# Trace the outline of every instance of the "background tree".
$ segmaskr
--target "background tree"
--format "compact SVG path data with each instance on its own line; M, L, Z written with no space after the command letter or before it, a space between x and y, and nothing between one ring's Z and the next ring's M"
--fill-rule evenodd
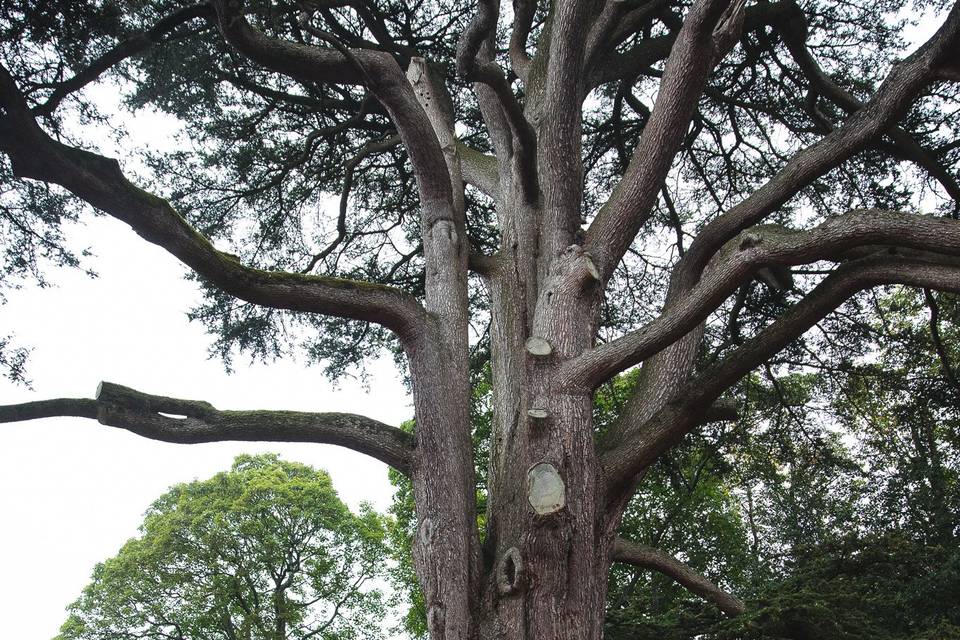
M834 349L867 345L870 355L855 362L838 357L823 357L818 367L791 372L790 354L743 381L739 390L743 409L737 425L705 429L655 464L621 524L621 535L681 556L691 566L746 599L746 614L725 622L721 612L662 580L654 571L653 555L648 570L619 564L611 575L606 636L616 638L955 638L960 634L960 616L950 602L960 586L960 561L958 492L957 404L949 370L955 360L956 298L905 289L869 300L869 320L830 334ZM825 356L831 350L821 344L812 351Z
M176 485L149 508L139 536L127 542L116 556L95 567L92 582L70 608L59 639L143 638L216 639L225 638L275 640L318 638L383 638L384 601L374 582L385 573L384 523L367 507L356 516L338 499L327 473L269 455L238 457L230 470L208 480Z
M12 280L37 275L43 263L82 263L62 242L59 223L77 216L79 200L117 218L188 265L207 297L193 315L215 334L214 349L227 357L238 349L269 358L301 346L335 375L385 346L396 351L410 380L416 419L413 434L355 415L232 411L104 384L95 400L61 399L2 408L5 421L74 414L172 442L267 439L336 443L371 454L410 478L415 510L413 557L429 634L436 639L491 637L597 638L602 631L611 562L651 565L649 550L616 535L633 498L654 466L702 425L734 417L724 398L744 376L790 359L802 372L825 358L856 361L865 344L830 342L850 324L862 324L871 289L896 284L960 292L956 120L960 5L909 4L938 14L936 32L909 53L902 40L905 3L682 1L518 0L503 13L498 2L248 2L238 0L40 3L9 0L0 5L0 147L6 158L2 210ZM154 105L185 122L177 153L145 156L144 183L167 200L134 185L135 161L120 163L91 149L90 126L110 122L85 92L93 83L114 80L131 106ZM478 519L470 375L488 364L491 382L485 515ZM736 614L743 603L680 562L655 552L657 569ZM594 424L594 395L605 383L642 362L641 373L614 421ZM321 215L327 193L341 194L337 216ZM797 339L814 326L827 344Z

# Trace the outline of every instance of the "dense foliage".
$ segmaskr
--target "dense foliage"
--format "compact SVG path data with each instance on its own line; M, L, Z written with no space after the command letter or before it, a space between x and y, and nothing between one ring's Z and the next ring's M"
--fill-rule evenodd
M231 469L206 480L176 485L150 506L139 536L128 541L117 555L96 567L90 584L72 607L59 636L59 640L150 639L211 640L215 639L276 640L345 640L383 637L384 600L377 588L377 578L384 575L385 533L383 520L368 508L356 516L339 500L326 473L298 463L285 462L272 455L238 456Z
M176 141L160 140L124 159L200 230L251 264L269 269L328 274L394 285L422 295L423 280L417 196L408 160L383 107L362 87L291 81L243 57L217 36L213 21L185 19L203 13L202 5L163 0L58 3L6 0L0 9L0 55L48 126L69 141L94 150L112 147L82 135L83 126L100 125L103 137L120 137L138 121L110 116L117 108L157 110L180 121ZM858 100L868 97L887 73L892 59L910 47L903 29L947 6L941 1L887 0L881 3L803 2L803 20L784 8L796 6L789 0L778 5L790 18L764 14L771 2L754 7L741 43L717 68L656 207L655 225L641 234L612 282L601 317L606 340L648 322L661 309L664 279L702 225L774 174L790 155L832 129L852 107L833 102L832 86ZM942 172L925 174L882 141L821 178L775 215L774 223L803 227L853 207L920 209L953 215L960 189L951 171L960 157L957 119L949 116L958 101L956 84L931 87L908 113L906 125ZM647 30L628 37L597 74L584 117L584 209L603 202L624 170L650 112L667 46L675 36L687 3L658 3ZM345 44L391 51L405 69L412 55L425 57L444 69L458 119L458 141L484 152L492 150L474 97L451 70L457 40L474 12L470 2L374 2L361 5L308 3L330 36ZM296 352L322 364L334 378L395 342L377 325L268 308L239 301L201 279L207 299L190 314L213 334L212 352L228 361L239 351L269 359ZM7 256L1 282L9 287L33 278L43 283L45 267L82 264L83 256L63 238L62 223L78 218L78 204L48 184L15 180L5 157L0 164L0 219ZM738 319L715 346L728 348L798 296L819 273L794 272L797 286L776 299L754 285L726 305ZM157 26L166 15L185 16L154 35L160 46L139 45L130 56L102 70L108 90L74 91L86 66L97 68L114 43ZM249 2L248 17L272 36L306 43L318 40L297 21L298 3ZM493 201L469 186L466 191L471 248L489 255L499 248ZM831 85L808 88L807 68L792 53L794 31L802 31ZM473 281L474 325L482 342L488 320L483 286ZM544 26L544 7L534 19L534 35Z
M788 359L745 380L738 392L747 411L738 424L707 428L653 468L624 518L623 535L681 554L692 565L750 601L749 612L731 621L663 576L624 565L614 567L608 604L608 635L612 638L892 638L956 638L960 632L960 615L955 604L960 583L960 455L958 390L952 370L958 360L957 297L901 290L871 299L869 320L858 325L859 332L834 333L833 339L873 345L859 357L822 362L820 367L796 367ZM621 379L604 402L617 401L630 381Z

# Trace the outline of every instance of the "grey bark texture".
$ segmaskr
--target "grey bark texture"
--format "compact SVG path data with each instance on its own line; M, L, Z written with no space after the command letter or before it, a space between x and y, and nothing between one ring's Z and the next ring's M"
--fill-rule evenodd
M615 536L624 510L648 466L703 421L736 419L736 408L722 397L730 387L860 290L890 282L960 293L960 222L896 211L850 210L802 232L760 223L816 180L882 136L954 193L957 185L898 124L906 110L931 83L957 80L960 6L955 4L932 39L895 66L874 96L862 102L843 92L818 67L797 24L804 17L792 0L748 6L740 0L697 0L671 35L645 39L635 49L621 46L663 12L663 3L555 1L536 44L530 43L537 3L515 0L507 71L495 58L499 1L481 0L455 60L462 81L471 82L494 152L484 154L456 139L456 115L439 62L413 57L405 70L384 51L308 45L272 38L249 23L241 2L217 0L173 13L147 34L123 42L33 111L10 74L0 65L0 146L17 176L59 185L177 257L195 272L227 293L255 304L376 323L397 334L409 364L416 421L415 435L357 415L264 411L220 411L206 403L156 396L104 382L95 399L61 399L0 407L0 422L75 415L165 441L272 440L334 443L366 453L408 474L413 484L418 526L413 548L432 640L598 640L602 635L607 576L611 562L622 561L665 573L732 616L746 605L673 557ZM260 271L217 249L165 200L133 185L116 161L57 141L36 119L54 111L65 96L189 20L207 20L241 57L304 83L365 85L389 116L397 134L374 146L403 145L417 182L425 273L422 298L391 287L319 275ZM661 314L645 326L609 342L598 344L597 329L606 286L637 235L644 230L715 66L748 28L784 29L790 54L814 85L850 115L784 164L768 182L703 227L676 266ZM583 211L583 101L591 89L665 60L659 91L625 174L598 211ZM749 280L811 262L831 263L832 272L780 318L706 369L697 370L695 360L707 317ZM489 292L493 412L485 537L478 531L470 417L468 274L479 272ZM642 362L642 379L617 423L597 443L592 422L593 393L601 383ZM493 256L470 254L464 187L469 184L493 199L500 227L500 251ZM358 160L348 163L346 194Z

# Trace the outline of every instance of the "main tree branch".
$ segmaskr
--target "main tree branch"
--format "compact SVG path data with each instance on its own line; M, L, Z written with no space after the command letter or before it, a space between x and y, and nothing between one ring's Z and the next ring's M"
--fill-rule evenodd
M743 5L739 0L731 4L724 0L701 0L691 8L667 61L662 80L653 109L623 177L588 229L586 247L592 255L604 281L609 278L641 227L650 218L654 203L681 143L710 71L731 43L731 38L738 35L742 19Z
M843 264L789 310L751 339L717 363L700 372L684 385L673 402L668 403L642 424L628 425L625 437L611 443L600 459L609 499L614 502L622 498L624 492L632 492L632 480L699 424L715 400L745 375L784 348L858 292L871 287L887 284L899 284L960 293L960 262L955 258L919 253L911 256L901 256L895 251L883 252Z
M116 160L63 144L51 138L34 120L9 73L0 65L0 104L6 113L0 120L0 150L9 156L15 175L59 185L98 209L130 225L141 237L167 250L198 274L232 295L252 303L269 307L317 313L373 322L391 329L403 339L411 339L419 333L425 313L414 297L389 287L345 279L260 270L243 265L236 257L218 250L189 224L168 202L137 187L124 176Z
M742 600L725 591L691 567L664 551L620 538L614 541L611 556L614 561L630 564L644 569L653 570L668 576L691 592L714 604L722 611L730 616L735 617L745 612L746 608Z
M741 231L757 223L814 181L878 138L897 121L925 87L936 78L934 70L950 57L957 44L960 27L960 8L954 7L944 24L932 38L915 53L896 65L870 101L829 135L795 155L777 174L745 200L705 226L673 270L665 308L670 308L688 296L717 252ZM702 333L702 325L644 363L644 383L633 393L623 416L609 433L611 441L618 439L623 433L645 423L681 394L681 387L693 368Z
M415 437L419 464L411 475L417 512L421 526L444 534L419 538L430 546L414 545L414 564L421 579L429 630L433 637L468 638L472 617L471 606L479 544L475 513L475 489L469 415L469 312L467 278L469 246L462 203L462 180L452 132L452 112L434 102L443 99L443 91L423 73L414 73L414 82L421 80L416 90L393 57L382 52L349 48L317 30L307 31L333 44L336 51L268 36L250 25L234 1L217 0L215 4L224 38L245 56L269 69L304 82L364 84L387 110L410 160L419 192L424 263L424 307L429 317L422 318L420 340L406 344L417 424Z
M744 231L723 248L693 289L667 306L662 314L640 329L588 351L564 364L561 376L562 383L573 388L593 389L617 373L650 357L691 331L740 286L764 267L796 265L828 259L842 259L848 250L858 246L881 245L930 251L955 256L960 255L960 223L946 219L882 210L859 210L829 219L810 231L796 231L770 225Z
M59 399L0 406L0 422L13 422L60 416L70 416L97 419L101 424L121 428L151 439L184 444L224 441L264 441L305 442L339 445L371 456L406 474L410 473L413 455L413 437L399 429L366 417L348 413L317 413L286 411L220 411L208 403L147 394L130 388L103 381L98 388L96 399Z

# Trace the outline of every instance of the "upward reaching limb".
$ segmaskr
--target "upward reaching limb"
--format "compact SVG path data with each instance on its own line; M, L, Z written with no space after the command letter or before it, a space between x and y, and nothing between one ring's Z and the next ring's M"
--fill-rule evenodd
M667 62L654 107L623 177L588 229L586 248L593 255L603 280L609 278L641 227L650 217L653 205L686 131L710 71L729 45L732 35L724 31L727 21L739 36L738 21L742 22L742 3L736 2L728 9L728 2L723 0L701 0L691 8Z
M528 81L528 73L531 60L526 50L526 45L532 26L537 4L537 0L513 0L514 21L509 44L509 53L512 67L517 76L525 83Z
M525 202L532 203L537 197L535 135L501 68L491 59L495 44L496 25L499 12L499 2L495 0L481 0L476 15L460 39L457 54L457 72L464 80L471 80L486 86L475 87L481 107L488 111L498 108L509 128L509 145L501 143L496 148L503 158L511 157L515 179ZM493 123L493 117L485 115L489 128ZM494 143L499 138L493 130Z
M849 115L865 107L864 103L833 81L819 65L807 45L808 27L806 17L800 7L791 0L783 0L786 9L775 24L796 64L809 81L812 90L833 102ZM931 154L920 146L909 133L898 126L889 129L887 134L892 142L897 155L915 163L926 171L939 182L950 197L960 206L960 186L956 177Z
M705 226L674 269L665 307L669 309L685 298L696 285L704 269L718 250L740 231L758 222L805 187L877 138L897 120L927 84L934 79L936 69L951 57L950 51L957 46L960 29L960 4L956 4L934 36L916 52L894 68L869 103L826 137L795 155L776 175L744 201ZM692 368L699 345L702 327L694 330L646 362L642 379L615 428L611 429L610 438L614 439L644 424L679 394Z
M584 57L583 34L588 25L593 3L583 0L558 0L552 4L550 18L544 28L550 33L541 38L533 68L542 78L531 78L543 87L541 103L533 105L536 112L532 116L538 128L538 169L543 193L542 214L539 236L540 253L539 277L542 282L546 276L546 269L575 238L581 223L580 205L582 194L583 169L581 160L582 110L582 72Z
M675 272L673 289L681 290L689 287L719 247L743 229L757 223L804 188L884 133L898 120L927 84L936 79L937 69L951 60L960 44L960 3L955 3L944 23L932 37L914 53L896 65L870 101L832 132L816 143L798 153L771 179L742 202L708 224L697 236Z

